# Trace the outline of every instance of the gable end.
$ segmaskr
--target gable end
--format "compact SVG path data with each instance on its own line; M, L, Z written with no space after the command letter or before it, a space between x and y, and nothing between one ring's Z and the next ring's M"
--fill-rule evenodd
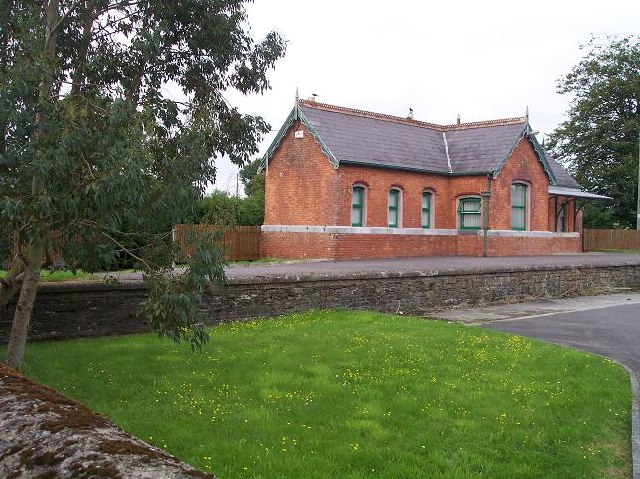
M527 122L521 133L515 140L505 156L497 166L493 172L494 178L497 177L521 139L526 138L532 146L548 178L551 185L556 185L556 178L546 158L544 151L534 135L532 134L532 130L528 122Z
M329 160L336 170L339 166L339 161L325 143L299 107L297 103L275 137L266 153L263 157L259 168L259 172L263 171L267 168L268 162L278 148L293 124L298 120L306 127L320 147L323 153Z

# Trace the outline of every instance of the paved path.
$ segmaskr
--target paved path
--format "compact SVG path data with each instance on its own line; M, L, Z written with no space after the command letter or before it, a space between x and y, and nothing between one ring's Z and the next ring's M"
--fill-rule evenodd
M324 261L266 264L255 263L247 265L232 266L227 269L227 273L230 278L242 278L254 276L271 276L305 274L347 273L381 271L412 272L416 271L490 269L509 267L579 266L607 264L613 262L623 264L640 264L640 254L628 254L584 253L582 254L537 256L499 257L432 257L336 261Z
M254 277L271 277L275 276L341 274L380 272L452 271L469 270L490 270L522 267L539 268L549 266L584 266L610 264L640 264L640 254L632 253L611 254L607 253L584 253L580 254L536 256L500 257L469 257L457 256L359 260L339 261L296 261L280 263L253 263L238 265L231 265L226 268L228 279L244 279ZM112 273L108 275L122 281L142 279L141 273ZM106 273L97 273L96 276L103 277Z
M612 358L629 368L634 392L632 419L632 447L634 479L640 479L640 401L638 383L640 376L640 294L617 294L612 297L597 297L550 301L546 310L542 307L546 303L537 303L503 306L473 310L458 310L455 317L450 315L448 319L464 319L468 322L489 321L482 325L488 328L534 338L572 347ZM534 314L523 317L516 317L531 310ZM564 312L550 312L564 309ZM440 316L448 316L445 312Z

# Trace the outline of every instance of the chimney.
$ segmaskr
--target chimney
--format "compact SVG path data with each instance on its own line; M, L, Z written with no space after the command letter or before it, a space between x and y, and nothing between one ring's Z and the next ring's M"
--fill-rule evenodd
M457 123L456 123L458 127L461 123L461 118L459 113L457 116Z
M312 102L316 102L317 100L318 94L313 93L308 99L308 101Z

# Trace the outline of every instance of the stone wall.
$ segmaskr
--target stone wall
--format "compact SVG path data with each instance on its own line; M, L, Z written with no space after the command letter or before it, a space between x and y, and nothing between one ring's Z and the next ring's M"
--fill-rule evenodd
M203 306L210 323L262 316L273 316L316 308L340 308L377 310L381 312L427 314L431 310L460 305L484 304L493 302L523 300L539 297L571 296L607 291L622 287L640 289L640 264L616 264L613 260L609 265L562 267L541 267L523 266L486 269L454 269L406 273L392 272L375 272L344 274L322 274L248 278L233 280L227 287L212 287L206 297ZM136 316L137 305L144 298L145 290L141 283L130 282L121 284L99 283L77 283L43 284L38 294L31 327L30 339L102 336L148 331L150 327L149 322ZM10 322L6 320L0 323L0 342L7 342Z
M214 287L206 298L205 307L211 317L217 320L228 320L259 316L271 316L312 309L334 308L365 309L394 313L398 312L428 315L428 311L459 305L469 305L531 299L535 297L559 297L610 291L622 287L640 289L640 265L627 266L577 267L571 269L557 268L514 267L490 270L462 270L434 271L406 274L389 272L359 273L348 275L322 275L270 278L262 282L236 282L227 289Z
M150 330L149 322L136 316L137 306L145 296L146 291L141 283L133 282L127 283L93 282L62 282L60 283L44 283L40 285L32 318L29 339L44 339L78 337L90 337L114 335L141 332ZM15 303L9 305L8 318L0 318L0 342L7 342L11 319L13 315Z
M202 472L179 461L174 457L124 432L108 420L96 414L83 405L66 397L51 389L33 382L0 363L0 422L2 429L0 436L0 477L9 478L142 478L165 479L216 479L210 474Z

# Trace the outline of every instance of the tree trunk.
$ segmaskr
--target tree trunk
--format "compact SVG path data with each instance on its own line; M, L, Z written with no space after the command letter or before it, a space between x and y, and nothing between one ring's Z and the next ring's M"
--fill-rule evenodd
M44 248L42 242L39 238L34 240L27 249L25 261L25 270L19 299L17 303L9 339L6 362L12 369L18 369L21 365L23 360L31 315L36 297L40 278L40 269L42 262Z
M43 260L44 247L43 234L45 230L44 225L34 226L33 238L26 248L24 263L25 269L19 297L15 312L9 339L6 361L9 366L16 369L21 365L23 360L30 319L38 288L40 277L40 270ZM46 20L45 39L43 52L47 61L39 87L38 97L39 109L34 120L37 126L35 136L37 140L44 136L43 125L46 113L46 105L50 103L50 94L55 75L51 69L55 68L57 31L60 25L59 8L59 0L47 0L43 4ZM42 179L35 174L32 179L32 196L36 198L42 189Z
M72 82L71 95L76 97L79 93L84 83L86 72L86 65L88 52L91 41L91 36L94 19L94 15L93 0L85 0L84 5L84 18L82 35L82 39L78 53L76 69L73 76Z
M17 257L15 257L5 278L0 279L0 320L5 321L7 320L7 307L8 303L14 296L21 286L24 275L24 266L22 261Z

